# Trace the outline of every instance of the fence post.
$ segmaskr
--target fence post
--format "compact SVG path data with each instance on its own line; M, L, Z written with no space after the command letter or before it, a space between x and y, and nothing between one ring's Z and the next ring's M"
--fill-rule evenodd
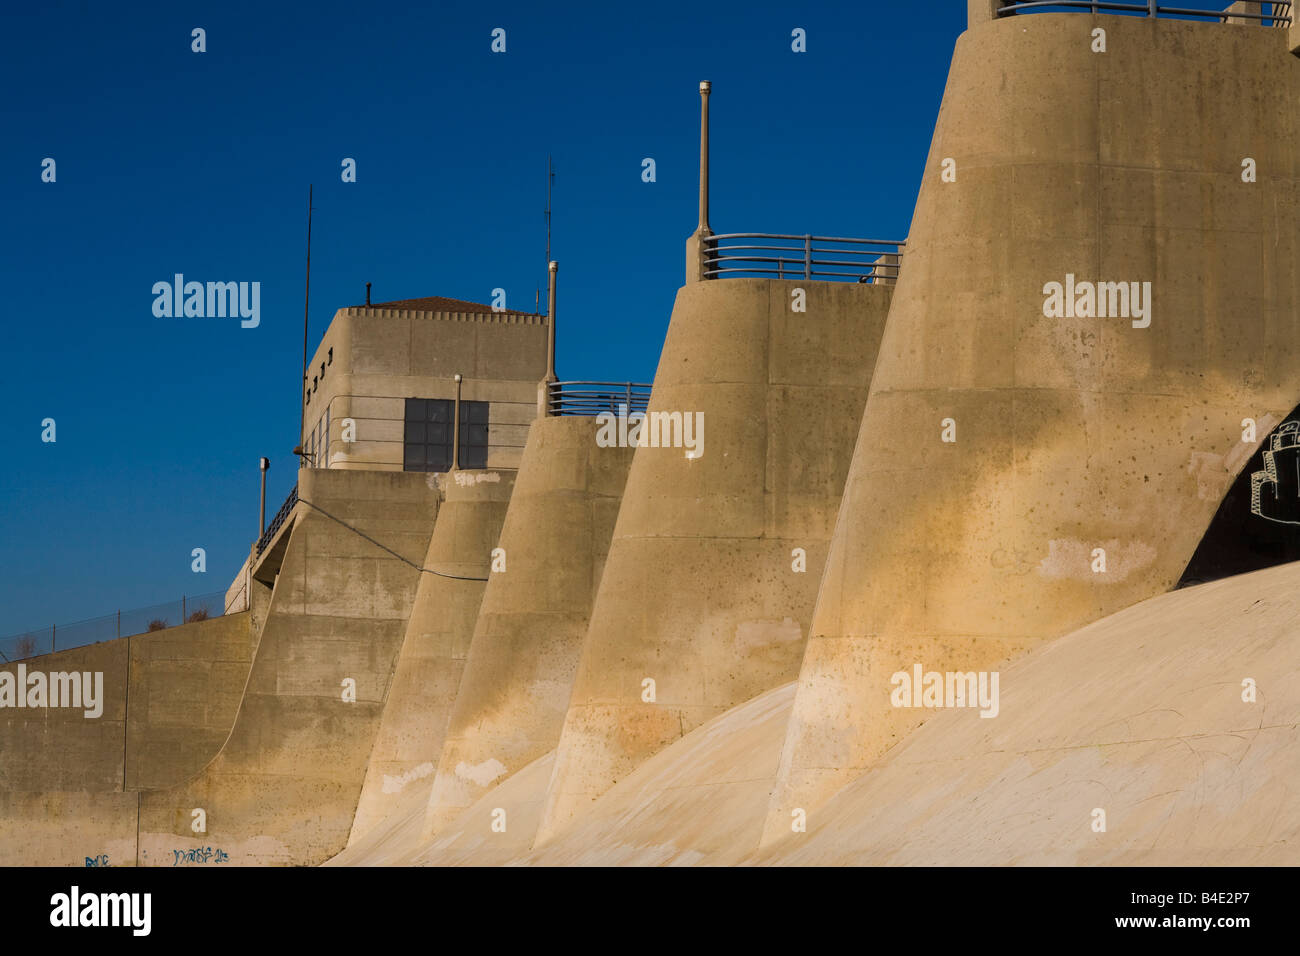
M52 635L51 652L53 653L56 648L57 625L52 625Z
M811 236L806 234L805 239L804 276L806 281L811 279Z
M628 414L631 415L632 405L632 386L629 381L626 385L626 398Z
M116 635L119 639L121 637L120 628L120 608L117 612L117 618Z
M1157 16L1157 0L1149 0L1149 17L1153 18Z

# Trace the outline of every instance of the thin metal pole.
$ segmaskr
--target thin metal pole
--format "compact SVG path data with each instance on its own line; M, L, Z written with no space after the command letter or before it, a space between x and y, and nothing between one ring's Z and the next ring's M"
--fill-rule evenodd
M182 624L186 623L187 614L186 601L184 594L182 600Z
M456 385L456 394L454 408L453 445L451 470L457 470L459 466L460 420L462 377L458 372L454 377Z
M700 165L699 216L699 230L703 235L711 232L709 224L709 98L711 90L711 81L701 81L699 88L701 99L701 132Z
M811 235L805 236L805 255L804 260L805 266L804 271L806 280L811 278Z
M127 754L129 735L129 697L131 666L130 638L128 637L126 656L126 680L124 686L124 706L123 721L124 727L123 750L123 792L127 791L127 769L128 763Z
M117 614L117 637L119 638L121 637L120 626L120 617L121 613L119 608Z
M551 225L552 219L551 198L551 194L554 178L554 171L551 157L548 153L547 162L548 167L547 188L547 193L545 213L546 227L546 260L549 265L551 259Z
M546 378L549 383L555 381L556 315L556 305L558 262L550 260L548 268L548 331L547 364Z
M305 289L302 376L303 387L300 392L300 444L305 432L305 405L306 401L308 329L310 275L310 252L313 186L309 183L309 199L307 233L306 278Z
M260 541L262 536L265 532L266 475L269 468L269 459L264 456L259 460L260 480L259 532L257 540Z
M55 651L56 645L56 641L57 625L52 625L52 637L51 652Z
M1149 0L1149 17L1156 17L1157 13L1157 0Z

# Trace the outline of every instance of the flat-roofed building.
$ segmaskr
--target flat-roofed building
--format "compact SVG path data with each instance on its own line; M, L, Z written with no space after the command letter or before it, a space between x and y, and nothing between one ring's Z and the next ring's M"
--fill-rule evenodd
M445 472L451 468L456 374L461 375L460 468L517 468L530 424L537 414L537 385L546 373L547 316L536 314L493 310L492 306L441 297L426 297L338 309L307 369L303 445L308 467L401 471Z

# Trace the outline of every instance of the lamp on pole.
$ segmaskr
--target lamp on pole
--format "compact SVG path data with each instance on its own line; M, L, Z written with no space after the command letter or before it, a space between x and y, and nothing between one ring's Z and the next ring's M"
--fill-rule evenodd
M270 466L270 459L264 456L259 458L259 465L261 476L261 481L259 515L259 531L257 540L260 540L265 531L266 476Z

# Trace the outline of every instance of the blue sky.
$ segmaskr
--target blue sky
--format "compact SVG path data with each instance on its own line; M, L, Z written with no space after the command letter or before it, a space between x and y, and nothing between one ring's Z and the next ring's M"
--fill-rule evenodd
M4 329L0 384L0 635L226 588L256 534L259 455L271 457L268 514L295 482L307 185L315 184L310 339L313 350L336 308L362 303L367 280L377 301L435 294L487 302L494 287L506 288L508 306L530 310L545 278L543 210L547 153L556 166L552 250L560 265L559 371L561 378L652 381L696 216L699 80L712 80L712 227L717 230L891 238L906 236L955 38L965 26L965 2L547 4L375 3L8 3L0 17L0 252ZM236 319L154 318L151 286L178 272L196 280L261 281L261 325L243 330ZM207 574L190 571L193 547L207 549ZM342 158L357 160L357 183L340 182ZM192 28L206 29L207 53L191 53ZM506 29L506 54L489 51L495 27ZM57 182L40 182L44 157L57 161ZM795 27L807 30L807 53L790 51ZM57 422L57 443L41 442L41 421ZM640 180L645 157L656 160L657 183Z

